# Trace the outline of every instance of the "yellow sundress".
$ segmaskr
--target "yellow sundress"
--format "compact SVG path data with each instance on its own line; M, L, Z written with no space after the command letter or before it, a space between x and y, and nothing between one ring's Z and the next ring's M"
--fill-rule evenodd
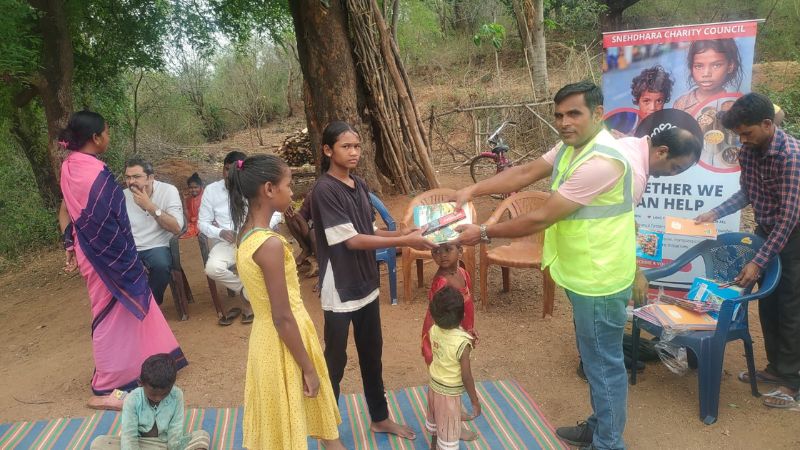
M336 439L341 418L333 392L324 357L314 325L302 302L296 268L291 248L283 236L270 230L256 228L246 235L238 248L236 259L238 272L252 306L255 316L250 335L246 373L243 426L243 446L253 450L306 449L308 435L320 439ZM280 239L284 247L284 263L290 304L305 347L319 376L320 386L318 395L314 398L304 397L302 371L290 352L279 336L272 322L271 305L268 296L262 271L252 258L255 251L271 236Z

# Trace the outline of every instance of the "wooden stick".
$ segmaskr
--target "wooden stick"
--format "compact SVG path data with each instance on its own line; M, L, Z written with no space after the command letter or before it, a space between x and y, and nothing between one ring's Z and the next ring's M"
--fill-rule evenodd
M527 105L525 105L528 110L530 111L538 118L543 122L557 135L559 134L557 129L546 120L536 111L531 107Z
M448 111L436 114L436 118L456 113L467 112L472 111L492 109L517 108L522 107L531 107L548 105L553 104L552 100L541 102L527 102L507 104L494 104L480 105L465 107L458 107Z

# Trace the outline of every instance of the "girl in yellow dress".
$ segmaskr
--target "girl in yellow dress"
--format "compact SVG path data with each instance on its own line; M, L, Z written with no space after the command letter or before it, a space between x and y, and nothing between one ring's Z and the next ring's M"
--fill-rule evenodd
M341 420L321 348L313 323L302 302L292 249L282 236L269 229L269 219L275 211L285 211L291 201L291 171L284 161L273 155L257 155L238 162L228 174L231 215L240 237L236 260L238 271L256 316L250 335L246 375L243 425L244 447L255 450L307 449L307 436L322 440L326 449L343 449L337 432Z

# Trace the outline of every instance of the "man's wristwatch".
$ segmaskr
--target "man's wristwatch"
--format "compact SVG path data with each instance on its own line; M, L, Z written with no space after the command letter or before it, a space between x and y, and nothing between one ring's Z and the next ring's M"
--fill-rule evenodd
M491 240L488 235L487 230L488 226L485 224L483 224L479 226L480 232L480 240L483 242L487 243L491 243Z
M154 215L156 218L160 218L162 215L162 211L160 208L155 210Z

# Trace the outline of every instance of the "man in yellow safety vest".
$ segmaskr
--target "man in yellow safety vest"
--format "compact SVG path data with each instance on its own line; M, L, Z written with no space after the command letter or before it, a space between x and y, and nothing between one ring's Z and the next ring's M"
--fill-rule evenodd
M577 343L589 383L593 414L578 426L558 428L557 433L565 442L586 448L624 449L623 435L627 404L627 381L622 344L624 327L627 317L625 308L631 297L631 288L636 271L633 187L633 169L619 148L617 142L603 127L603 96L599 87L589 82L579 82L562 87L554 97L556 126L562 141L542 157L530 163L505 170L502 174L460 190L456 195L457 203L462 204L477 196L517 191L550 175L552 194L541 208L511 220L489 225L467 225L460 228L460 243L470 245L496 238L514 238L545 231L543 263L556 283L564 288L573 307Z

